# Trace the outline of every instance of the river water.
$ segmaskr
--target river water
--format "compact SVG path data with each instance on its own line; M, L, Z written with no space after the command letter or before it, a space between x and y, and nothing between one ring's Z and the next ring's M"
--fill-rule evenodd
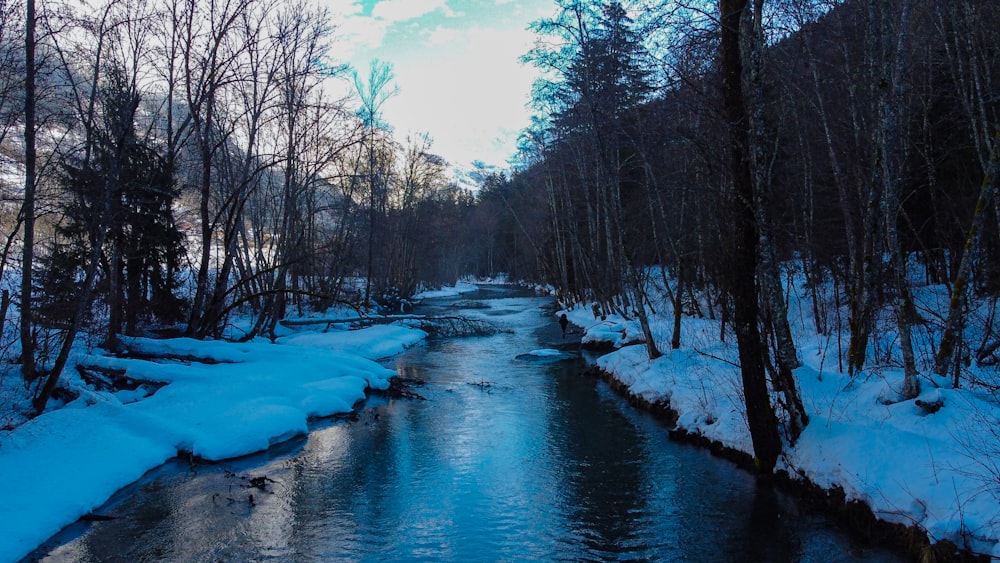
M390 362L425 400L371 398L351 421L319 421L308 436L290 441L267 452L219 464L168 463L116 495L100 512L115 519L71 525L31 557L53 561L539 561L901 561L893 553L857 543L822 516L811 512L779 491L756 485L753 477L703 450L669 441L664 422L632 408L601 381L582 375L583 360L522 355L534 350L569 344L544 308L551 300L507 289L485 288L475 295L438 303L438 309L486 318L508 330L494 336L430 340Z

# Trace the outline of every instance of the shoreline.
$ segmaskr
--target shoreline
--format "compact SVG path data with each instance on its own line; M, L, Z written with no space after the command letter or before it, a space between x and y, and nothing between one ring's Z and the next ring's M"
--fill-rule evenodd
M867 504L857 499L847 500L843 488L826 489L802 476L793 476L783 469L771 475L760 474L755 470L752 455L677 425L681 414L666 401L651 401L632 392L627 384L594 363L589 364L583 374L603 380L617 393L625 398L630 405L663 419L673 426L669 431L670 440L691 444L709 450L712 455L730 461L742 469L756 475L760 485L778 487L806 503L809 507L824 513L852 534L866 542L895 550L918 561L933 561L939 563L989 562L993 559L989 555L974 553L961 549L952 541L945 539L932 544L926 531L916 523L908 526L879 519Z

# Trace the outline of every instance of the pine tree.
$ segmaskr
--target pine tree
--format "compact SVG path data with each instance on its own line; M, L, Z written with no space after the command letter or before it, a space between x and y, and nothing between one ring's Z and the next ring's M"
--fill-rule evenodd
M181 318L181 301L174 293L178 284L176 277L182 254L182 236L173 219L172 206L176 194L171 172L164 158L136 135L134 119L139 100L114 71L110 72L100 94L105 116L89 158L68 158L63 165L63 185L68 197L62 220L55 228L55 238L46 261L41 290L43 296L40 309L51 322L67 324L74 304L86 289L81 286L94 249L98 247L99 265L94 297L102 299L109 309L108 342L113 344L119 331L135 335L141 319L175 322Z

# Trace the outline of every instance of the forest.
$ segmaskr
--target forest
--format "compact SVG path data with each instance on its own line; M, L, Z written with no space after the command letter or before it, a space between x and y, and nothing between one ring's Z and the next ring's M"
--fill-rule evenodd
M852 375L878 365L900 365L905 375L901 399L917 398L925 373L950 377L953 386L997 391L995 378L980 377L970 366L994 371L1000 342L995 326L1000 205L995 196L997 120L997 8L989 2L881 0L832 2L723 0L714 5L674 2L647 11L619 3L563 2L557 17L535 23L536 32L547 39L524 58L548 71L533 93L538 117L520 139L525 168L483 186L479 205L510 210L498 232L507 262L500 269L552 284L563 302L593 306L595 316L616 314L639 321L650 360L679 345L684 317L722 319L720 338L737 340L748 422L759 466L768 471L781 450L776 415L793 442L808 421L792 371L800 365L788 317L786 293L792 277L802 276L810 289L815 332L844 338L838 369ZM671 342L656 342L647 319L664 296L671 304L674 326ZM913 295L929 286L944 286L950 299L930 306ZM874 344L888 335L893 342L886 350ZM771 389L781 396L772 409Z
M998 389L967 368L996 366L1000 339L994 327L1000 259L1000 204L995 196L998 128L998 8L991 2L968 0L628 0L555 0L552 17L533 23L537 44L522 60L543 72L532 93L534 117L510 171L477 170L475 191L458 186L427 135L398 140L380 111L394 93L391 67L379 63L354 72L336 60L335 18L304 0L111 0L94 9L52 1L9 0L0 5L0 149L3 251L0 356L19 369L41 413L81 339L114 353L120 335L174 335L219 339L236 315L252 319L244 338L274 337L279 320L343 303L370 313L393 311L420 288L498 274L551 287L561 302L639 320L649 359L678 346L685 317L721 318L720 339L736 339L754 449L763 470L772 468L781 446L769 389L779 392L779 416L794 438L808 422L792 371L798 366L783 287L794 273L808 279L817 333L845 335L839 369L852 374L895 356L906 373L904 398L918 396L922 372L951 377L955 385ZM653 305L665 297L673 306L674 338L658 343L648 328ZM921 307L913 292L931 284L946 286L950 299L936 310ZM898 336L892 352L872 347L887 326Z
M66 2L3 2L0 26L1 69L3 250L0 273L3 284L3 359L21 364L25 383L35 389L35 408L41 413L80 337L113 352L119 335L166 334L218 339L233 314L252 316L252 329L244 337L269 336L288 311L321 311L332 304L345 302L365 311L389 309L422 284L439 284L461 275L465 248L451 241L472 240L474 197L451 182L444 159L434 154L426 134L395 141L379 110L393 92L391 67L375 62L367 71L355 71L336 61L332 33L336 24L325 10L307 2L180 0L167 2L111 0L99 10Z

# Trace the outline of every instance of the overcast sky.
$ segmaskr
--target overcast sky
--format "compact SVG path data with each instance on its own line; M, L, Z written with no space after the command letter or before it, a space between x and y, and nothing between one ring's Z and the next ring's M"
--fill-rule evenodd
M384 105L383 118L394 127L397 138L403 140L408 133L429 133L434 141L433 151L454 164L464 166L476 159L495 165L505 165L514 152L517 134L528 125L527 104L535 72L530 66L521 65L518 59L532 47L533 35L525 29L531 21L553 15L556 7L552 0L320 0L332 12L337 37L333 54L337 61L351 63L365 78L372 58L392 64L399 93Z

